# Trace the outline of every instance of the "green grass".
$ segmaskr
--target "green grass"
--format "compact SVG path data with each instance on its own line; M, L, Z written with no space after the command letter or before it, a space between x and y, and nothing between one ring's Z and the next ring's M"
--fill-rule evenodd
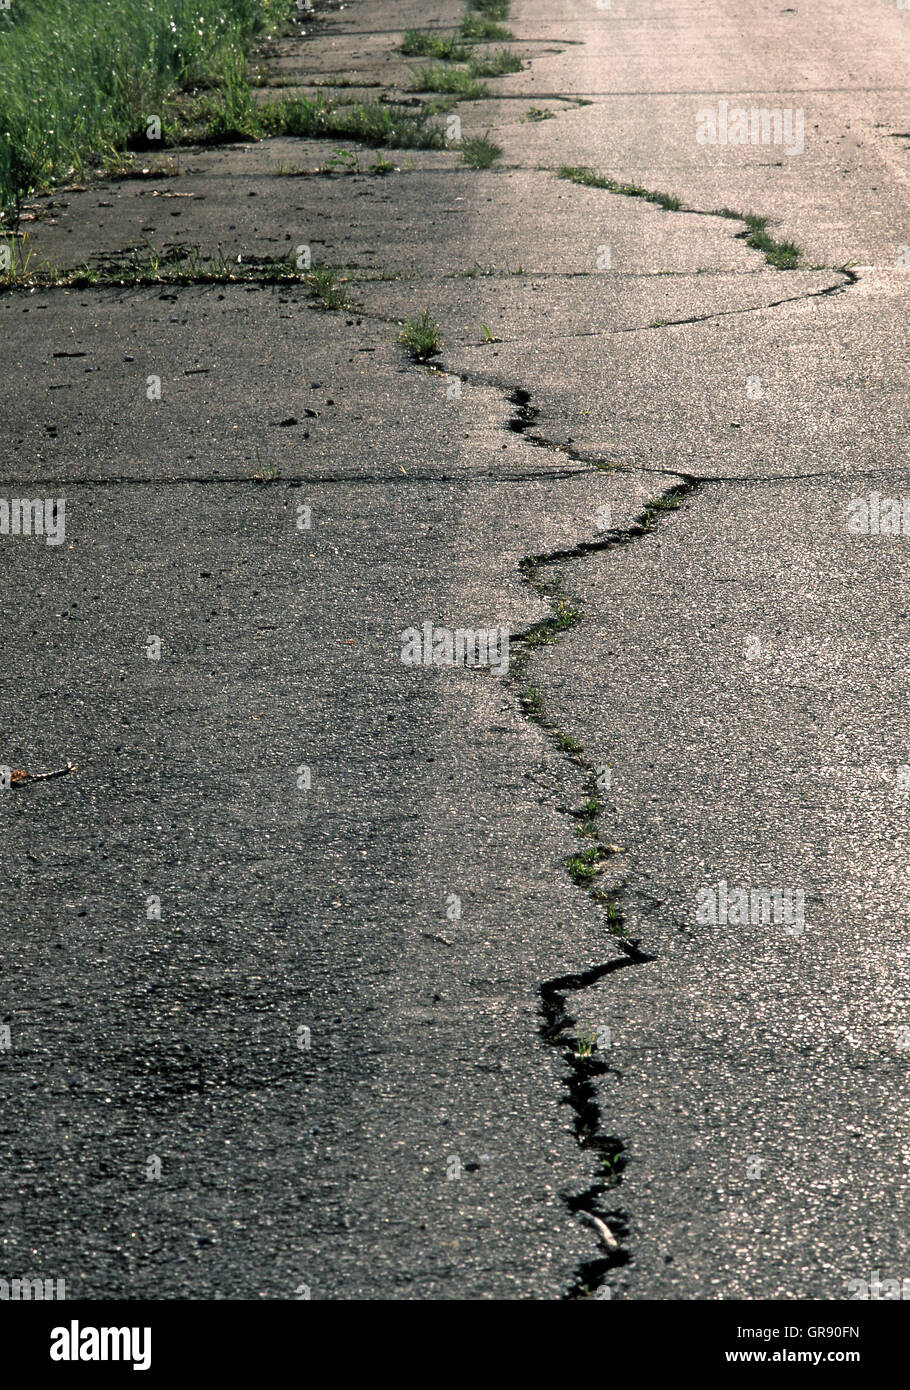
M639 518L640 523L645 529L649 528L661 514L680 509L686 493L679 489L672 489L665 493L648 500ZM661 326L669 321L661 320Z
M455 95L464 100L478 100L487 94L487 88L482 82L478 81L470 66L447 65L442 63L431 63L418 71L410 88L415 92L429 92Z
M476 100L488 95L488 89L479 79L486 77L494 77L521 71L524 65L520 57L506 49L500 49L483 58L470 57L466 64L430 63L416 73L410 90L417 92L429 92L455 95L464 100Z
M748 229L746 245L763 253L768 264L779 270L789 270L798 268L801 260L801 250L795 243L787 241L778 241L766 231L769 218L746 214L742 218Z
M502 147L485 137L472 137L462 140L461 145L462 160L470 167L476 169L489 169L503 153Z
M510 0L469 0L470 9L479 15L491 21L497 21L507 19L510 6Z
M499 49L482 58L472 57L469 64L470 71L476 77L495 77L507 74L522 71L524 65L521 58L507 49Z
M313 268L306 276L307 283L314 297L318 299L325 310L336 310L342 308L346 302L345 292L340 288L336 271L330 267L320 266Z
M763 253L768 264L779 270L798 269L802 256L801 250L794 242L777 240L767 230L769 218L737 212L728 208L721 208L714 215L743 222L747 230L745 236L746 245ZM673 195L646 189L638 185L623 183L600 175L587 166L564 166L557 170L558 178L569 180L582 186L599 188L625 196L636 197L673 211L679 210L682 206L681 200ZM653 327L664 326L667 320L654 321Z
M593 846L568 857L564 862L567 869L574 882L582 886L590 886L600 873L601 853L599 846Z
M583 186L603 189L623 196L639 198L668 210L676 211L682 207L681 201L678 197L657 191L649 190L641 186L617 181L597 174L593 169L585 166L564 166L559 167L557 173L559 178L568 180Z
M293 258L284 259L254 256L228 258L220 247L206 254L199 246L175 247L159 250L151 245L123 256L96 263L87 263L65 270L46 261L36 263L25 238L0 238L0 289L30 289L60 287L185 285L296 282L306 287L311 295L327 309L340 309L347 301L338 281L338 273L330 267L314 266L308 271L301 271Z
M364 166L360 164L358 153L347 149L335 149L318 171L320 173L328 173L388 175L396 170L394 162L385 158L376 149L375 156L375 164L371 166Z
M767 232L768 218L751 214L745 214L725 207L717 210L713 215L743 222L746 226L745 242L750 248L759 250L764 254L767 262L777 269L786 270L799 268L802 257L802 251L794 242L778 241Z
M428 57L440 61L467 61L471 56L471 49L460 43L454 35L442 35L429 31L423 31L411 28L406 31L399 51L406 56Z
M602 809L599 801L595 798L589 798L585 803L583 810L578 815L578 822L575 828L575 833L584 838L596 838L598 831L598 818Z
M529 687L520 694L520 699L524 712L528 718L541 722L545 716L545 704L541 692L535 687ZM514 672L515 664L513 660L512 664Z
M275 482L280 480L280 472L276 465L272 464L263 464L260 459L260 466L258 470L251 475L251 479L256 482L265 483ZM259 460L259 452L257 448L257 460Z
M337 106L320 95L314 98L292 98L259 108L258 138L278 134L307 138L339 138L366 144L374 147L438 149L445 147L445 133L422 112L415 112L408 108L376 102L360 103L348 106Z
M463 38L478 41L506 41L514 37L510 31L487 16L479 14L470 14L462 20L460 31Z
M548 597L554 610L551 616L538 623L528 634L525 640L528 647L533 648L550 644L556 640L558 636L574 627L581 618L580 609L566 596L559 593L554 594L550 593ZM529 582L543 594L544 588L529 578Z
M248 92L245 52L252 41L287 10L281 0L80 0L14 0L9 11L0 10L0 207L16 206L29 192L104 159L145 136L149 116L159 115L169 94L194 88L216 89L226 94L226 110L244 107L243 91Z
M445 145L445 133L430 120L428 112L373 101L343 106L323 96L289 98L260 105L253 100L245 50L273 19L287 15L284 0L87 0L75 6L56 0L18 0L10 11L0 10L0 149L0 209L17 206L32 191L100 164L111 164L124 149L158 150L183 144L257 140L278 134L356 141L378 147L439 149ZM161 120L161 140L150 137L148 123L153 116Z
M406 348L414 361L425 362L440 352L444 342L439 326L430 314L428 307L420 317L405 321L397 341Z

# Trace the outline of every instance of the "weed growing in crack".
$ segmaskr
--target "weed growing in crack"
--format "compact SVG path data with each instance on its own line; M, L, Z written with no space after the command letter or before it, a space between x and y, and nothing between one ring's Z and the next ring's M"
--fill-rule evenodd
M359 172L359 160L356 152L348 149L336 148L330 157L326 160L325 169L332 172L353 173Z
M420 93L445 93L457 96L460 100L478 100L488 94L488 89L475 75L470 67L450 66L434 63L426 66L415 75L410 90Z
M526 715L537 722L542 722L545 717L545 706L541 692L535 687L529 687L521 693L519 698L523 709ZM515 664L513 659L513 670Z
M593 895L595 899L606 911L608 929L615 937L621 937L625 935L625 927L624 916L618 898L618 892L609 893L602 890L594 890Z
M503 153L502 147L489 139L489 133L482 137L472 137L465 139L461 142L461 153L463 162L473 169L489 169Z
M446 114L456 109L459 103L459 98L455 96L436 96L427 102L423 108L423 112L428 117Z
M600 801L595 798L589 798L585 803L580 812L576 813L578 822L575 827L575 834L583 838L598 836L598 821L602 808ZM576 751L583 751L579 744Z
M170 133L171 143L222 143L234 140L253 141L281 135L301 138L342 139L378 147L418 149L442 149L445 144L445 132L430 120L431 112L378 101L339 105L320 94L313 97L297 96L244 108L241 119L236 110L220 109L208 100L185 114L179 127Z
M460 30L462 37L469 40L484 41L507 41L514 37L509 30L486 15L474 13L467 16L461 22Z
M602 1153L599 1157L598 1162L603 1172L612 1180L617 1180L622 1171L624 1166L619 1155L612 1153Z
M338 310L346 305L346 296L338 281L338 276L336 271L330 267L324 266L316 266L306 274L306 282L314 297L318 299L325 310Z
M621 904L622 884L608 888L600 887L597 881L606 860L623 851L621 846L605 843L600 837L599 823L603 808L597 794L599 770L586 757L583 746L548 717L542 694L536 687L528 687L518 696L525 716L546 730L559 749L587 772L585 787L586 799L580 811L571 813L577 818L576 835L592 843L565 858L564 865L574 883L587 891L593 900L604 910L607 928L613 936L623 940L626 931ZM677 509L694 486L691 481L671 488L647 502L639 515L624 531L612 533L604 540L579 544L573 551L525 557L519 564L520 573L535 592L550 603L551 614L522 635L520 648L512 657L512 679L525 675L526 666L534 649L553 641L580 621L583 616L573 601L553 578L544 579L543 570L559 560L627 543L634 537L646 534L660 515ZM511 397L512 403L525 412L533 412L528 391L517 390Z
M562 592L546 596L550 597L554 612L549 618L545 619L528 634L525 644L531 649L552 643L563 633L575 626L582 616L581 610Z
M440 35L433 32L409 28L405 32L400 48L401 53L406 56L414 56L431 58L440 61L463 62L471 58L471 49L460 43L454 35Z
M802 251L795 243L787 241L778 241L766 231L770 218L752 214L747 214L725 207L716 211L713 215L745 223L746 231L741 235L749 248L762 251L768 264L779 270L789 270L799 268L802 258Z
M661 515L679 509L688 490L683 488L669 490L647 501L638 520L643 530L648 530Z
M746 238L746 245L763 253L768 264L779 270L798 269L801 259L801 250L795 243L788 241L779 241L770 235L766 230L768 218L748 215L743 218L750 232Z
M577 836L588 843L562 861L570 877L604 912L607 927L622 955L586 972L546 981L540 985L543 1042L560 1049L567 1068L563 1083L574 1118L574 1133L579 1149L595 1154L598 1166L595 1180L585 1192L565 1200L569 1210L597 1232L603 1256L581 1262L565 1298L571 1300L595 1297L610 1270L628 1262L629 1255L620 1242L629 1234L622 1210L603 1210L602 1197L619 1186L625 1162L622 1140L604 1133L595 1080L609 1070L606 1062L594 1053L596 1036L586 1031L573 1032L575 1021L566 1004L567 992L585 990L613 971L650 960L627 935L622 906L625 881L602 887L598 881L606 861L623 847L602 842L599 824L604 808L596 793L603 769L590 764L581 746L548 718L542 694L536 687L526 686L518 696L524 715L544 728L557 745L587 771L584 803L574 812ZM521 649L512 658L512 681L525 677L532 648L578 622L581 615L556 582L544 579L544 569L566 559L623 544L646 532L659 515L676 509L696 484L690 480L650 500L629 528L596 542L580 543L571 550L524 557L519 567L525 581L552 605L553 613L524 635ZM533 418L530 393L516 389L510 400L527 418Z
M521 58L507 49L499 49L482 58L472 58L469 66L472 73L477 77L495 77L519 72L523 70L524 64Z
M481 277L492 277L497 275L496 269L492 266L485 268L475 261L474 265L467 269L448 272L444 278L453 279L473 279Z
M414 361L425 362L440 352L444 342L440 328L427 309L419 317L408 320L403 324L398 340L409 352Z
M575 884L586 887L590 885L601 871L602 854L598 846L593 846L588 849L567 857L564 863Z
M385 176L396 171L395 162L382 156L378 150L375 153L375 163L370 166L361 165L357 153L353 151L338 149L328 158L323 166L311 171L304 171L295 167L290 169L280 166L276 171L276 176L305 176L343 174Z
M377 102L360 103L340 108L320 97L293 99L264 108L264 133L319 138L343 138L378 147L436 149L444 148L445 131L429 122L426 112L415 112L410 108Z
M6 244L9 250L9 265L0 271L0 288L11 289L117 287L135 287L169 285L302 283L326 310L343 308L347 300L338 282L338 272L327 266L317 266L308 271L301 271L294 260L252 256L228 258L221 248L205 254L199 246L175 246L160 250L151 245L96 265L86 263L66 271L47 262L36 264L28 247L23 243L11 242ZM8 258L0 255L0 267Z
M638 198L659 206L666 210L673 211L681 210L682 205L681 200L674 195L647 189L638 185L619 182L607 177L598 175L593 169L585 166L572 166L562 165L557 171L558 177L586 187L598 188L624 196Z
M508 16L511 0L469 0L470 8L478 14L492 21L505 20Z

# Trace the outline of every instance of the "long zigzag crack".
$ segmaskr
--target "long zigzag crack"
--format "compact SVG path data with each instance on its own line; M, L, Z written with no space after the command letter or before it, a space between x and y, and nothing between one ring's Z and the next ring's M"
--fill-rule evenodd
M560 1050L567 1069L563 1076L564 1102L573 1111L575 1137L580 1149L595 1155L600 1170L582 1193L563 1196L568 1211L599 1232L604 1254L580 1261L564 1299L574 1300L595 1296L611 1270L630 1261L627 1218L620 1206L605 1207L603 1199L621 1185L626 1149L620 1136L605 1133L595 1080L614 1071L601 1057L593 1055L593 1045L584 1048L573 1032L576 1021L567 1004L567 996L591 987L616 970L653 961L636 940L626 939L621 905L625 882L606 891L593 883L602 863L623 850L605 842L599 831L601 808L597 795L596 770L580 746L547 715L542 701L527 692L518 696L523 715L536 724L585 775L583 790L586 800L584 809L567 811L579 821L584 816L584 858L570 857L565 866L574 881L584 883L593 901L606 912L606 923L622 955L588 970L541 982L541 1041ZM609 531L600 538L526 557L518 566L526 582L550 601L552 613L512 639L521 648L509 679L514 682L523 675L530 650L555 640L582 621L582 614L557 583L543 584L540 570L623 545L649 532L658 516L675 509L700 486L697 479L679 475L682 479L651 500L625 528ZM528 390L517 386L508 397L514 412L505 427L522 433L533 425L539 413Z

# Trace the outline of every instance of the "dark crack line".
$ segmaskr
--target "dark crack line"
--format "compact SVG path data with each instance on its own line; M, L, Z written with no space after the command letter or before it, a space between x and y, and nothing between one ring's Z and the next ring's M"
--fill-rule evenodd
M787 474L758 474L722 475L690 472L683 468L665 468L644 461L640 463L619 459L601 451L585 450L529 431L530 425L540 413L535 407L531 418L520 430L516 430L513 417L506 427L517 431L529 445L570 459L585 466L578 470L567 469L542 472L541 477L578 476L598 472L620 473L627 475L638 473L673 478L688 484L732 484L761 486L778 482L795 482L805 480L846 480L866 478L904 477L906 470L884 466L849 471L836 469ZM487 376L464 370L456 371L436 365L423 369L428 372L482 388L498 390L512 399L518 392L500 376ZM521 391L521 395L530 400L530 392ZM535 474L528 474L529 481Z
M583 794L587 799L581 812L569 810L581 835L579 853L564 862L571 878L585 886L593 902L605 910L605 923L622 955L590 969L540 983L542 1041L561 1050L567 1069L563 1077L564 1101L573 1110L575 1137L580 1149L596 1156L600 1170L582 1193L562 1196L569 1211L599 1231L604 1254L580 1261L565 1299L589 1298L603 1283L610 1270L629 1262L632 1254L622 1242L629 1236L625 1214L620 1207L605 1208L603 1200L621 1186L625 1147L621 1137L606 1132L595 1080L612 1070L594 1051L594 1044L572 1034L576 1020L565 1003L568 992L579 994L618 969L650 963L658 958L643 951L638 941L626 938L621 904L628 888L623 878L607 890L595 885L605 862L623 851L603 840L599 829L603 810L597 794L597 770L574 739L547 715L540 693L532 690L519 696L520 710L584 773ZM551 614L513 638L520 654L512 664L510 683L522 677L532 649L553 642L583 622L583 615L558 583L542 581L539 571L622 546L651 531L659 515L676 508L699 487L698 479L684 478L650 501L626 527L613 530L601 537L526 557L519 566L523 576L537 594L549 601ZM528 391L517 387L509 398L516 412L509 424L533 419L537 413Z
M193 476L86 478L65 479L40 477L0 479L0 487L21 489L39 487L51 489L110 487L207 486L226 485L265 488L374 485L379 486L392 485L399 486L433 484L467 485L479 482L504 483L557 480L594 475L603 470L593 467L531 470L511 473L498 473L487 470L472 470L459 475L430 473L375 475L300 475L270 479L260 479L247 476Z
M820 290L806 292L802 294L784 297L764 304L719 311L635 327L610 329L609 334L621 334L657 330L672 326L701 323L728 317L736 317L752 313L758 313L788 304L812 300L843 292L848 286L856 283L857 278L854 272L839 268L836 272L845 276L845 281L839 284L827 286ZM564 336L605 336L605 333L595 333L589 334L577 334Z
M573 1030L578 1022L567 1006L567 995L586 990L618 970L654 960L633 945L620 943L623 955L587 971L560 976L540 984L542 1022L538 1031L544 1044L558 1049L567 1067L562 1079L565 1094L562 1101L572 1109L575 1138L580 1149L597 1157L601 1172L584 1191L563 1198L570 1213L585 1218L593 1217L602 1222L610 1238L603 1256L582 1260L563 1299L574 1300L590 1296L592 1291L600 1287L610 1270L627 1264L632 1256L622 1243L629 1235L625 1211L616 1205L605 1206L605 1199L619 1188L625 1161L625 1147L620 1136L603 1133L601 1111L597 1101L596 1080L613 1070L602 1059L581 1048Z
M606 328L601 330L580 330L566 334L549 333L545 340L529 337L502 338L497 341L506 345L527 344L557 340L568 341L576 339L608 337L624 334L655 331L674 326L701 323L723 318L763 312L790 303L804 302L844 292L848 287L857 283L858 278L853 271L843 268L839 268L834 273L845 275L845 281L819 290L810 291L755 305L645 324L625 327ZM481 341L463 343L464 350L482 349L487 345ZM365 317L369 317L369 311L363 311Z
M827 272L841 275L845 278L839 283L760 304L642 325L594 330L579 330L566 334L548 333L546 341L558 340L565 341L589 338L605 338L625 334L655 331L672 326L695 324L728 317L737 317L763 312L789 303L806 302L844 293L858 282L859 277L852 269L839 267ZM401 324L399 318L352 303L346 307L365 319L391 326ZM531 346L542 341L538 336L496 338L497 344ZM485 349L489 343L479 341L462 343L462 351L476 351ZM360 284L389 283L360 280ZM486 278L481 275L463 278ZM776 272L783 275L790 272Z

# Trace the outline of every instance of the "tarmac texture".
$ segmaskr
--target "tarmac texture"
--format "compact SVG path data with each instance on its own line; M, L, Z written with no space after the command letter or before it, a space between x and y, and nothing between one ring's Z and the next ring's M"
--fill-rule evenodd
M144 172L67 186L28 204L20 228L33 258L60 267L62 283L1 292L0 499L43 499L45 535L1 535L0 811L7 875L0 963L0 1275L67 1279L68 1297L96 1299L840 1299L852 1280L906 1273L910 1137L910 916L906 446L910 13L872 0L813 5L512 0L507 26L524 67L434 118L502 147L490 169L469 168L458 147L375 151L348 141L287 138L150 152ZM412 102L417 60L399 52L407 26L451 34L465 13L457 1L355 0L316 6L261 55L263 102L291 92ZM150 248L253 267L250 282L147 283L135 270ZM751 144L703 143L696 131L738 109L790 113ZM343 299L327 308L307 279L272 272L301 251L334 271ZM432 658L458 630L501 635L477 665ZM398 335L426 309L443 339L427 361L411 360ZM798 264L781 269L774 248L793 242ZM749 245L759 218L773 243Z

